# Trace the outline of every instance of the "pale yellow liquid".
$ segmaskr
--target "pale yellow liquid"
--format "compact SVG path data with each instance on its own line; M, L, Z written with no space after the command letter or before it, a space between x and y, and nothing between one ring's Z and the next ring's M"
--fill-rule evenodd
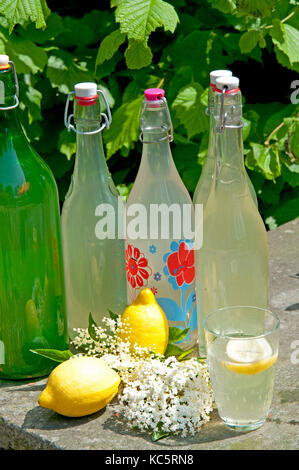
M275 365L277 356L277 352L272 351L272 356L258 363L253 372L246 364L232 363L226 352L227 339L221 338L215 338L213 342L208 345L208 363L215 400L219 415L225 423L229 426L242 429L247 427L253 429L263 424L268 414L271 403L273 392L275 373ZM267 365L262 368L262 363L267 361Z
M203 319L209 313L221 307L241 305L267 308L268 300L268 256L267 237L265 227L251 196L246 180L245 172L228 164L224 164L221 169L213 186L203 214L203 246L196 254L197 280L196 288L199 301L199 346L200 354L205 356L206 350L203 331ZM253 317L251 321L256 321Z

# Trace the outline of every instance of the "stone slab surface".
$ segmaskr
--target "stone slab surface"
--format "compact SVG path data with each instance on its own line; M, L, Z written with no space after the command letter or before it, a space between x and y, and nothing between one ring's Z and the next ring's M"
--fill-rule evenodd
M154 443L150 440L150 436L130 430L124 425L118 423L113 415L113 406L109 406L104 410L89 417L77 418L65 418L51 411L38 406L37 398L45 386L46 379L30 382L18 382L0 381L0 448L9 449L48 449L137 450L142 449L161 450L230 449L295 449L299 447L299 427L298 412L299 390L299 259L299 218L269 233L270 267L270 307L281 318L281 328L280 351L277 367L275 391L270 413L266 423L258 430L246 433L239 433L226 428L221 422L215 410L212 414L210 422L203 426L201 432L191 438L170 437Z

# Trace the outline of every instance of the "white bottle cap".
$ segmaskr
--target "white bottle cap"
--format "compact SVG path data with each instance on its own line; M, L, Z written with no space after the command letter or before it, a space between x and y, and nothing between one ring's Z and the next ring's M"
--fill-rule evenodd
M239 80L237 77L231 76L223 76L216 79L216 89L223 90L224 86L225 87L229 90L235 89L239 87Z
M232 72L229 70L215 70L211 72L210 73L210 83L214 85L216 84L216 80L218 77L227 76L232 76Z
M97 84L92 82L83 82L75 85L74 90L75 88L75 96L80 97L93 97L97 95Z
M9 56L7 55L3 54L1 55L0 56L0 65L8 65L9 61Z

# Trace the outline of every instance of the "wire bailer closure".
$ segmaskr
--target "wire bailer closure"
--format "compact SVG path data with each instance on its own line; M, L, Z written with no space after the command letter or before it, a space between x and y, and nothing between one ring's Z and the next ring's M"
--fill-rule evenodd
M238 125L230 125L226 123L227 115L227 114L224 110L224 98L225 94L227 91L227 87L223 87L221 96L220 111L219 122L220 120L219 125L216 126L216 131L219 135L220 134L224 133L224 129L227 128L237 129L242 128L244 127L244 123L242 122Z
M151 131L161 132L165 133L165 135L157 140L147 141L143 139L143 131L140 132L139 138L140 142L147 144L151 144L163 142L163 141L167 140L171 143L174 139L173 134L173 126L168 106L167 101L165 97L163 97L159 100L163 101L166 107L167 116L168 118L169 126L165 124L160 127L157 128L147 129Z
M165 132L165 136L162 137L156 140L148 141L144 140L143 137L143 131L140 132L139 138L140 142L147 144L151 144L163 142L163 141L167 140L170 142L174 141L173 140L173 134L172 129L169 129L168 126L164 125L163 125L159 128L155 128L151 129L154 131L158 131Z
M74 132L81 135L91 135L96 134L102 131L106 127L108 130L112 121L111 111L106 97L104 93L101 89L97 89L97 93L101 95L105 103L107 111L108 116L104 113L100 113L104 120L104 122L99 128L92 131L78 131L75 127L71 122L71 121L75 114L68 115L69 104L71 95L74 95L76 92L72 91L68 94L65 107L64 118L64 124L68 131L72 130Z

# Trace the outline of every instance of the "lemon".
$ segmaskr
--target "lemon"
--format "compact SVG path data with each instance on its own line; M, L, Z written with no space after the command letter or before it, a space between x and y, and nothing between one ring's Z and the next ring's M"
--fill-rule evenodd
M234 372L242 374L256 374L265 370L272 366L277 361L277 355L273 354L272 348L268 341L264 338L245 338L241 339L233 339L228 342L226 348L226 354L232 362L228 361L223 361L223 365L228 369Z
M92 357L79 357L77 358L72 358L58 365L51 373L48 379L46 387L38 398L38 403L43 407L51 409L62 415L69 417L78 417L88 415L97 412L106 406L113 398L117 394L120 381L119 375L105 363L103 359Z
M157 353L164 354L167 347L169 331L168 323L165 314L158 304L152 291L147 288L143 288L134 302L125 309L121 317L121 320L123 327L120 337L125 341L130 343L132 353L134 350L134 344Z
M31 330L31 332L39 329L40 327L39 321L38 314L35 302L34 303L33 299L29 299L26 304L25 307L26 322L28 326Z

